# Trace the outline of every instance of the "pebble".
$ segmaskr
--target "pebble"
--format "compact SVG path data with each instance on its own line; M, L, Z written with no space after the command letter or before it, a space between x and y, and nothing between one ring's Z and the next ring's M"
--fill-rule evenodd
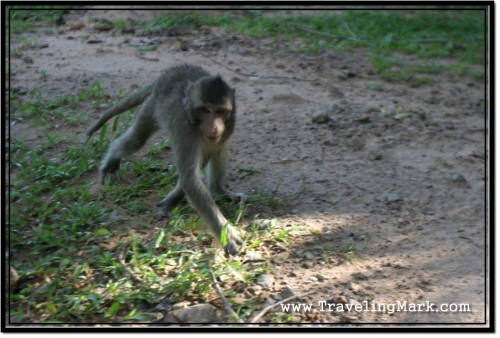
M313 266L313 264L309 262L304 262L302 265L303 268L308 269L312 268Z
M453 182L465 182L466 180L464 176L462 174L458 173L451 173L449 174L448 175L448 179Z
M402 197L399 194L395 193L390 193L386 196L385 197L385 201L389 203L399 202L402 201Z
M168 313L161 322L168 323L212 323L216 322L218 318L216 313L217 309L213 305L209 304L198 304L193 306L186 308L179 309Z
M361 293L363 289L362 286L356 283L351 282L350 287L351 290L356 294Z
M312 122L315 123L319 124L326 123L330 121L330 118L327 112L325 111L318 111L312 115Z
M325 279L325 277L321 274L316 274L315 276L319 282L323 282Z
M34 61L33 60L30 56L23 56L22 60L26 63L31 64L33 64Z
M257 225L259 230L266 230L274 227L276 222L276 220L274 219L268 220L270 219L257 219L252 222Z
M305 252L303 255L304 258L308 260L310 260L314 259L314 254L313 254L310 252Z
M380 117L387 118L392 118L398 114L398 111L396 109L392 108L390 109L381 111L380 116Z
M475 152L474 150L472 154L473 156L473 157L481 159L485 159L486 158L486 154L485 151L481 150L475 150Z
M339 104L336 102L331 102L331 103L326 105L325 107L325 111L328 113L336 113L340 111L341 110Z
M289 252L282 252L277 254L273 257L272 261L277 264L281 264L285 262L289 257L290 256Z
M371 161L378 161L383 159L383 155L379 153L371 153L370 155L369 153L368 159Z
M317 282L318 280L318 278L314 276L310 276L308 279L308 281L313 282Z
M250 252L247 252L244 258L244 261L251 262L258 262L264 260L264 259L261 253L252 251L248 251Z
M272 275L266 274L262 274L264 275L260 275L257 280L257 285L259 285L265 288L266 288L270 287L273 283L274 279Z
M49 47L49 43L48 42L40 41L33 45L35 46L32 47L36 48L41 49L47 48Z
M287 285L284 290L280 293L280 299L285 299L294 296L299 296L300 294L301 293L291 287Z

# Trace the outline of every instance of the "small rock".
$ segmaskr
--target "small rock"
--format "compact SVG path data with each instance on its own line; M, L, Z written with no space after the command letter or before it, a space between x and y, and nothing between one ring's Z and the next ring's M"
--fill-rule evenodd
M485 159L486 158L486 154L485 151L481 150L475 150L475 152L474 150L472 154L473 156L473 157L481 159Z
M314 276L310 276L308 279L308 281L313 282L317 282L318 280L318 278Z
M308 260L311 260L315 258L313 257L315 257L313 253L309 252L305 252L303 255L304 258Z
M190 306L190 303L186 301L182 302L181 302L173 304L172 308L173 310L177 310L186 308Z
M300 294L301 293L291 287L287 285L284 290L280 293L280 299L285 299L294 296L299 296Z
M49 43L47 42L40 41L38 42L34 45L34 48L43 49L43 48L47 48L49 47Z
M109 31L113 29L114 29L114 25L110 22L106 22L108 21L104 22L98 22L93 25L93 29L97 31Z
M216 309L213 305L209 304L199 304L186 308L179 309L168 313L162 321L162 322L169 323L213 323L218 321L216 314Z
M243 261L248 262L257 262L265 260L260 252L250 251L245 254Z
M370 155L369 153L368 159L371 161L378 161L383 159L383 155L379 153L371 153Z
M270 288L268 287L272 286L274 279L272 275L267 274L263 274L258 277L257 282L256 284L261 286L265 288Z
M258 229L262 231L262 230L266 230L271 229L276 225L276 220L274 219L257 219L252 222L256 225L257 225Z
M351 277L358 280L365 280L369 279L370 275L368 273L358 272L359 273L355 273L351 274Z
M85 27L85 24L83 23L73 23L75 24L71 24L69 27L70 30L79 30Z
M22 60L26 63L31 64L33 64L34 61L33 60L30 56L23 56Z
M167 298L160 301L153 309L157 311L168 312L172 310L175 310L172 303L171 299L169 299Z
M448 179L453 182L465 182L466 180L464 176L462 174L458 173L451 173L449 174L448 175Z
M304 262L302 265L303 268L308 269L312 268L313 266L313 264L309 262Z
M332 97L336 97L340 98L345 96L345 94L340 90L336 87L334 86L330 86L328 89L330 94Z
M383 118L392 118L398 114L398 111L396 109L392 108L387 110L382 110L379 115Z
M253 285L251 286L247 289L255 294L259 292L263 289L262 286L258 285Z
M276 254L273 258L272 261L277 264L281 264L285 262L289 257L290 256L289 252L285 252L287 251Z
M361 117L367 114L373 113L375 112L379 112L380 110L379 108L372 106L366 106L354 111L354 112L351 113L351 117L357 118L355 117Z
M339 112L341 110L339 104L336 102L331 102L331 103L326 105L325 107L325 111L328 113L332 113L331 114Z
M357 294L361 293L363 289L361 285L351 282L350 287L351 290L356 294Z
M348 300L346 296L344 295L339 295L335 298L334 303L341 304L347 304L348 302Z
M402 197L399 194L395 193L390 193L386 196L385 197L385 201L389 203L399 202L402 201Z
M316 274L315 276L319 282L323 282L325 279L325 277L321 274Z
M338 146L339 144L338 140L334 139L335 140L327 140L323 142L323 145L328 146Z
M403 113L399 113L394 116L394 119L399 120L404 120L412 117L412 113L410 112L401 112Z
M331 119L326 111L321 111L314 113L312 117L312 122L320 124L329 122Z

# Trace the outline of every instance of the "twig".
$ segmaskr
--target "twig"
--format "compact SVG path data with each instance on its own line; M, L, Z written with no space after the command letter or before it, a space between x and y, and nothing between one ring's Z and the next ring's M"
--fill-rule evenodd
M250 323L255 323L261 319L267 312L276 306L294 299L304 297L312 294L317 292L317 290L313 290L300 295L295 295L282 300L272 305L268 306L262 310L259 314L252 319Z
M144 56L140 53L136 53L136 56L139 58L149 61L159 61L159 58L151 58Z
M118 256L118 261L119 263L126 272L131 276L134 281L138 283L142 283L144 281L139 277L126 265L125 260L125 255L127 251L128 247L129 246L125 246L125 247L122 251Z
M222 290L219 285L214 274L212 270L210 269L215 288L218 294L224 305L225 310L228 314L236 319L238 323L245 323L231 307L227 299L224 295Z

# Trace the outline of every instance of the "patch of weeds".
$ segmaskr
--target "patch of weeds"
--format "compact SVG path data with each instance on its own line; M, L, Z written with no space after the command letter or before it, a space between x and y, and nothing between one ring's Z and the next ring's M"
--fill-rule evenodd
M357 258L361 258L359 251L365 247L366 247L368 241L368 237L364 236L360 236L362 237L356 240L351 238L349 242L341 248L341 253L344 259L350 261ZM356 242L361 242L360 245L357 245Z
M258 169L252 166L248 166L244 167L238 168L237 173L238 178L240 178L240 179L250 175L255 175L253 174L259 173Z
M30 32L36 32L36 24L43 24L45 25L54 24L57 18L66 10L67 6L58 6L50 5L52 6L42 5L17 5L13 6L8 6L5 8L7 12L7 27L11 33Z
M80 91L74 95L64 95L58 98L48 101L46 100L42 91L39 88L35 88L30 92L31 100L20 99L19 97L11 99L11 120L19 120L32 119L36 126L51 126L56 127L62 125L78 125L84 120L88 119L88 112L75 112L78 105L89 100L100 101L108 97L108 96L101 87L100 81L95 81L91 86Z

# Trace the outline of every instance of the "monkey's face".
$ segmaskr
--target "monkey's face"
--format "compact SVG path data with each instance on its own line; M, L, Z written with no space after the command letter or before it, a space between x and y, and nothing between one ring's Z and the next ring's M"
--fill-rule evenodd
M204 139L207 143L214 144L218 143L221 140L226 128L226 123L229 119L233 111L227 109L227 107L206 107L197 108L196 113L199 128Z

